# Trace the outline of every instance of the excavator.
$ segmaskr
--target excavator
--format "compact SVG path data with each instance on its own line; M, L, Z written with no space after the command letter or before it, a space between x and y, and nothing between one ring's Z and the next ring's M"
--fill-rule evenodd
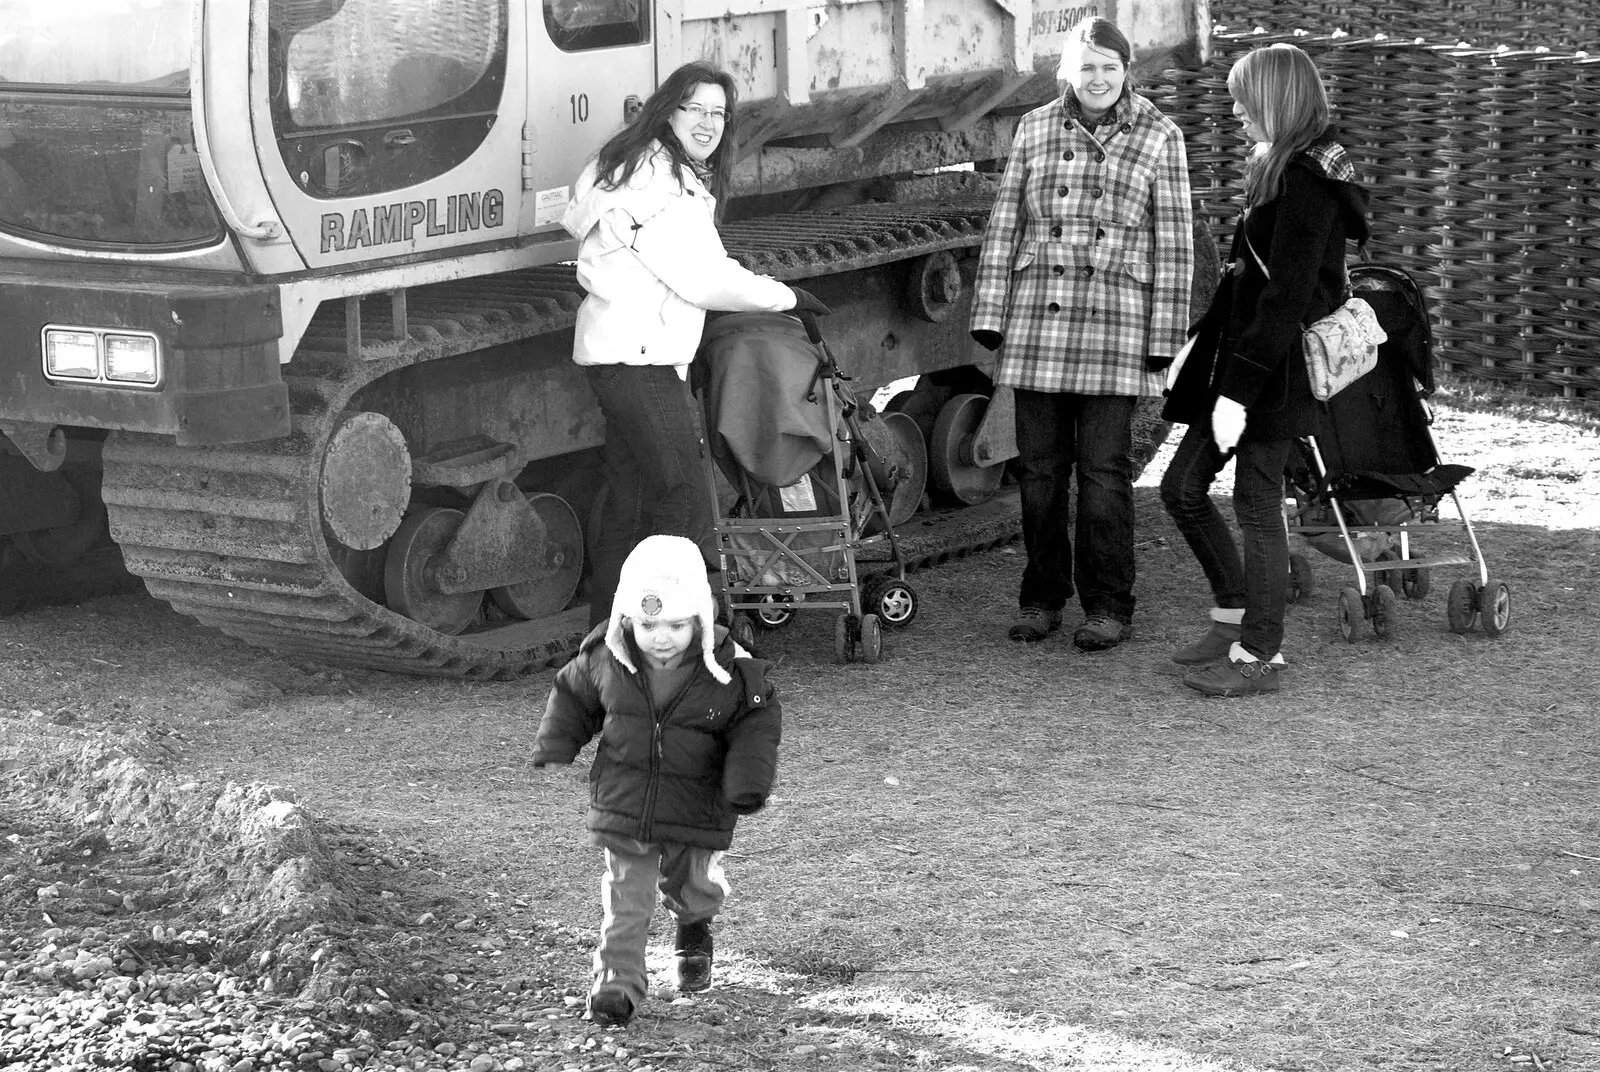
M881 420L918 482L896 492L908 511L977 507L992 498L1014 449L1007 394L990 386L994 357L971 343L965 326L976 255L1016 118L1059 93L1054 74L1066 30L1087 13L1109 16L1130 36L1143 80L1206 61L1211 20L1202 0L76 0L5 0L0 41L0 538L11 562L60 564L113 541L129 571L176 610L254 645L328 664L477 679L536 672L572 650L584 629L585 536L605 492L597 469L605 422L569 354L580 289L562 216L583 163L675 66L702 57L730 71L740 86L735 182L721 228L728 251L752 269L810 289L834 310L827 327L834 355L863 393L900 383Z

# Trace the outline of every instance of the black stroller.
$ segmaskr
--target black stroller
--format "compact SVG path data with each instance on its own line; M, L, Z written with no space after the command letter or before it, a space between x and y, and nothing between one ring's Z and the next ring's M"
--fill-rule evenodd
M736 640L752 647L755 627L779 629L801 610L835 610L835 653L841 661L877 662L882 656L882 629L907 627L918 612L919 595L905 577L906 564L894 532L920 505L927 469L926 449L914 420L901 414L876 415L855 401L811 314L733 313L710 321L700 353L705 372L706 479L716 502L715 530L721 563L721 600ZM875 549L881 571L864 577L857 556L867 546ZM733 492L733 504L723 510L726 495L716 479L719 469Z
M1398 591L1417 601L1430 592L1432 569L1476 565L1476 579L1457 579L1448 590L1446 616L1452 632L1468 633L1477 618L1487 636L1499 636L1509 626L1510 589L1491 575L1456 487L1475 470L1467 466L1441 463L1431 432L1432 414L1426 400L1435 390L1431 325L1420 289L1404 270L1361 264L1350 271L1353 291L1371 304L1389 339L1380 346L1377 367L1328 401L1318 433L1301 440L1287 477L1286 517L1290 533L1299 533L1314 549L1353 565L1356 583L1338 593L1338 625L1346 641L1358 640L1365 620L1380 639L1391 635L1398 617ZM1411 546L1414 537L1445 530L1463 532L1471 553L1423 557ZM1290 599L1297 602L1314 587L1308 560L1299 553L1290 556ZM1440 520L1439 505L1448 496L1460 522Z

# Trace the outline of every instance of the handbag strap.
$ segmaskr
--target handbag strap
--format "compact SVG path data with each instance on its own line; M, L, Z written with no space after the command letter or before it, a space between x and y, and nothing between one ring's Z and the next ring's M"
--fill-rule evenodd
M1255 249L1248 235L1246 214L1239 227L1247 248L1264 276L1270 281L1270 272L1263 260ZM1342 303L1349 300L1354 293L1347 262L1342 261L1342 265L1344 278ZM1358 247L1361 257L1364 262L1368 260L1366 243L1362 242Z

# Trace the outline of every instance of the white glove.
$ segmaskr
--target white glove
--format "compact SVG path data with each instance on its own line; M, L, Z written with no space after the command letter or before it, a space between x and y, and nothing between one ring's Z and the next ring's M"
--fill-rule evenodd
M1191 335L1186 341L1166 370L1165 389L1169 392L1173 389L1180 373L1194 346L1196 337Z
M1212 415L1213 436L1220 452L1225 455L1232 451L1237 445L1245 428L1246 420L1246 411L1242 404L1225 396L1219 396L1215 404Z

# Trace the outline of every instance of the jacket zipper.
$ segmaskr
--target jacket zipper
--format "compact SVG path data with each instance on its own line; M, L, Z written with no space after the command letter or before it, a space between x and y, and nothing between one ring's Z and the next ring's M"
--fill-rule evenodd
M657 706L646 679L641 673L637 680L638 685L643 693L652 716L653 726L649 760L646 796L641 816L638 836L639 840L647 843L652 841L654 812L658 795L662 755L663 717Z

